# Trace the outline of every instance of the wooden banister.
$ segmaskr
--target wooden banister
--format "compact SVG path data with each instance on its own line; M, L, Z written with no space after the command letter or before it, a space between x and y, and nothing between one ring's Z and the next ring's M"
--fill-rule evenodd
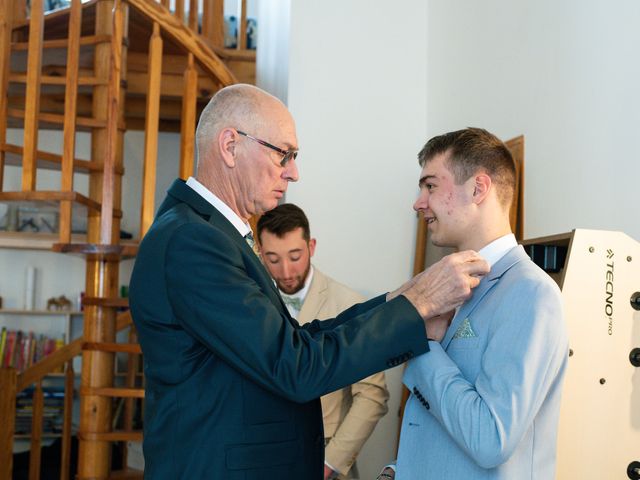
M153 21L158 23L162 26L162 30L187 51L192 53L195 59L204 70L206 74L216 78L224 87L232 84L237 83L237 79L229 69L211 49L208 45L204 38L191 31L188 27L181 23L165 8L159 4L145 0L126 0L130 5Z
M42 380L45 376L69 362L76 356L80 355L82 351L82 346L84 342L84 338L79 338L70 342L66 345L22 372L16 376L16 393L22 391L30 385L34 383ZM129 312L123 312L117 316L116 325L116 331L120 331L132 324L131 316ZM10 369L0 369L0 373L3 374Z
M79 338L72 341L22 372L18 374L17 385L17 392L22 391L30 385L43 380L45 376L59 368L76 356L81 355L83 339Z

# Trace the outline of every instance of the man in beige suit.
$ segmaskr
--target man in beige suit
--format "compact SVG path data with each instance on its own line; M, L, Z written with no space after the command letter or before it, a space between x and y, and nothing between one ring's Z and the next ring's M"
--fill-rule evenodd
M274 280L291 315L303 324L317 319L321 320L331 318L355 304L364 301L363 297L349 288L337 282L313 267L310 260L315 250L316 240L311 238L307 217L300 208L292 204L283 204L263 215L258 222L257 231L263 262ZM325 479L338 478L357 478L357 469L354 464L356 457L380 418L387 412L387 401L389 396L385 383L384 373L380 372L321 398L322 404L326 447L325 454Z

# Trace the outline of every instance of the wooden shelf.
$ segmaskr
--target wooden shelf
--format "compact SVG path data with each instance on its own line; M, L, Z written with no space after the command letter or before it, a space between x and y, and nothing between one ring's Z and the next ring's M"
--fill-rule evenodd
M4 231L0 233L0 248L24 249L29 250L51 250L53 245L59 241L59 236L56 234L32 233L20 232L8 232ZM86 241L85 235L73 235L72 237L73 241L80 243Z
M72 235L72 243L68 244L60 244L58 235L56 234L0 231L0 248L4 248L28 250L37 250L52 251L60 253L75 253L87 255L91 254L120 256L122 258L127 258L136 257L138 245L137 242L129 240L118 245L101 246L86 243L86 235L82 234L76 234Z
M41 436L43 438L61 438L63 434L59 433L42 433ZM14 439L30 439L32 435L28 434L14 434Z
M81 315L85 312L73 310L34 310L12 309L0 309L0 314L15 315L49 316Z

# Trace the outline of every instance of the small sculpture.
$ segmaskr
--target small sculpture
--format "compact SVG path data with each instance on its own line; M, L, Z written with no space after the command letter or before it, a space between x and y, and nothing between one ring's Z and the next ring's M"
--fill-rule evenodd
M49 310L61 310L68 311L72 309L72 304L70 300L63 295L57 298L53 297L48 299L46 308Z

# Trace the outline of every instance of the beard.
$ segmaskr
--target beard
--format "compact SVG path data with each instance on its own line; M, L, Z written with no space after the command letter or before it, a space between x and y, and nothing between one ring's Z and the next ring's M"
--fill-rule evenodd
M304 274L300 275L293 278L293 282L291 284L285 285L279 280L276 280L276 284L279 289L283 292L289 295L293 295L303 289L307 278L309 273L311 264L309 262L305 269Z

